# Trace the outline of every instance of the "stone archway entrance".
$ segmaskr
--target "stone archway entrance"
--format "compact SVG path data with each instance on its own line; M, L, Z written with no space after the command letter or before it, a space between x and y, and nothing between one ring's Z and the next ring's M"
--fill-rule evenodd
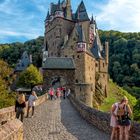
M43 87L46 91L47 90L51 87L50 86L56 87L54 88L65 86L66 88L70 88L70 89L74 90L75 78L75 71L73 70L44 70L43 73Z
M51 85L56 89L60 87L63 87L67 85L67 83L66 79L62 76L54 76L56 77L52 77Z

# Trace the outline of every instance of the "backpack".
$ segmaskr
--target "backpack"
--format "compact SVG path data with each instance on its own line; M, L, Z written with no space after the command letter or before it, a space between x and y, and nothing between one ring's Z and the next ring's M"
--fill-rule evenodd
M123 107L124 108L120 108L118 105L117 114L117 121L118 125L125 126L131 125L130 124L130 119L128 115L128 108L125 104Z

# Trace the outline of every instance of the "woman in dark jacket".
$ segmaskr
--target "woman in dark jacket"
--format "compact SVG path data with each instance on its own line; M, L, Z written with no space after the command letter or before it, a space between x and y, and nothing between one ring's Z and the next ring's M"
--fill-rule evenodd
M20 116L22 122L23 122L24 114L24 108L26 107L25 96L24 94L20 94L18 97L18 99L16 100L15 107L16 117L18 120Z

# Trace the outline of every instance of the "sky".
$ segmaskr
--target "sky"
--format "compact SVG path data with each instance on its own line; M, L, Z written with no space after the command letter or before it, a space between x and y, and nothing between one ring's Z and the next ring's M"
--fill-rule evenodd
M0 0L0 43L1 43L24 42L28 40L37 38L39 36L43 36L44 34L44 21L48 11L49 8L50 10L50 3L53 2L57 4L58 0ZM117 30L123 32L140 32L140 0L83 0L85 4L89 17L93 15L96 20L98 28L104 30ZM74 13L80 3L80 0L71 0L72 10Z

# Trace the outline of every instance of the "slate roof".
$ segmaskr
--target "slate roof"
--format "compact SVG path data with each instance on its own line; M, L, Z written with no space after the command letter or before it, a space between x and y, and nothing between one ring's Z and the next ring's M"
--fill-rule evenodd
M91 49L91 51L95 58L100 59L98 58L102 58L101 53L99 47L99 45L97 43L97 37L95 37L93 45Z
M25 51L22 55L21 60L19 62L16 66L15 71L22 71L26 69L30 63L30 59L27 52Z
M86 42L85 35L84 33L81 25L77 24L76 27L76 29L78 37L78 42Z
M43 69L75 69L75 67L74 62L72 58L62 57L48 57L44 63L43 64Z
M80 5L79 5L77 10L76 13L76 17L78 21L90 21L90 20L87 13L85 6L83 1L81 1Z

